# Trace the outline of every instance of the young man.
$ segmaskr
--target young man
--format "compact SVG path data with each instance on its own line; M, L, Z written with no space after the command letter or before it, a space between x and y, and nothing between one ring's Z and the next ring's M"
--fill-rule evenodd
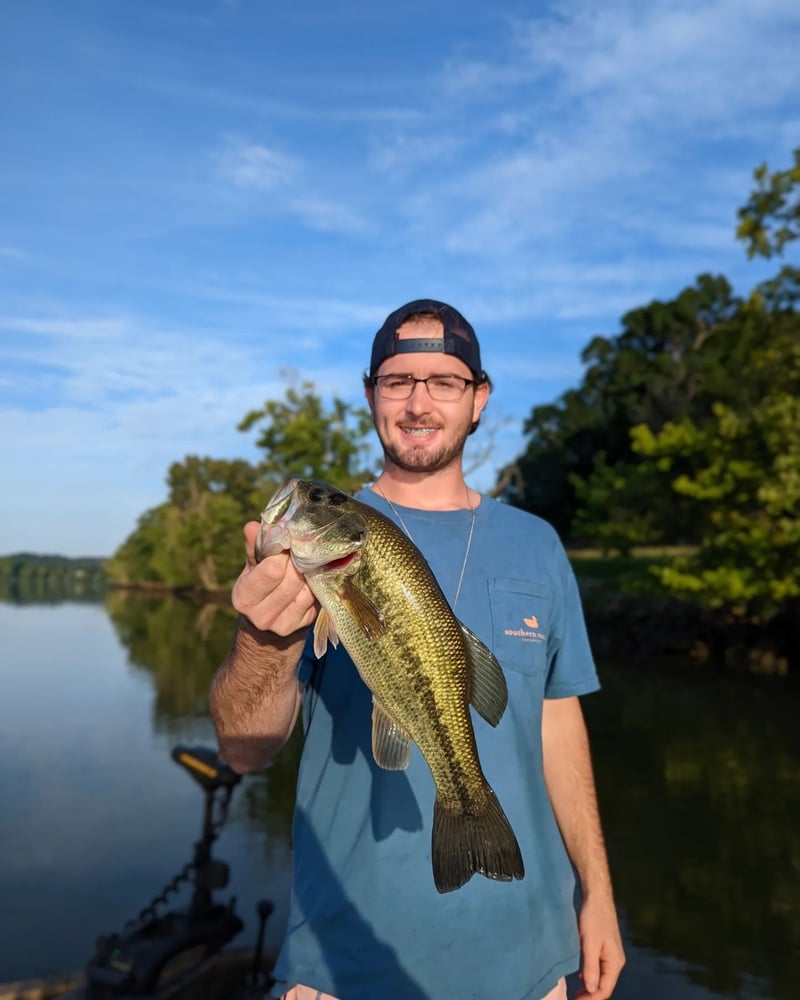
M386 460L380 477L357 497L392 518L425 555L457 617L495 652L508 685L508 707L496 729L472 713L482 767L517 836L526 870L523 880L503 883L476 876L455 892L437 894L430 871L430 830L434 793L430 772L417 752L404 772L383 771L375 765L370 747L371 696L341 644L316 661L307 634L319 608L286 552L254 562L256 522L245 526L247 562L231 598L240 615L232 649L212 684L211 705L223 757L238 771L262 768L285 743L302 708L305 737L293 827L294 879L288 929L275 972L290 1000L336 997L342 1000L444 1000L495 996L519 1000L566 1000L565 975L579 968L583 984L578 997L610 998L624 960L598 812L587 738L578 697L598 688L574 576L556 534L544 521L472 491L463 479L462 456L466 438L477 425L491 391L474 330L454 308L432 300L419 300L392 312L375 338L365 391ZM576 920L573 866L580 880L581 904Z

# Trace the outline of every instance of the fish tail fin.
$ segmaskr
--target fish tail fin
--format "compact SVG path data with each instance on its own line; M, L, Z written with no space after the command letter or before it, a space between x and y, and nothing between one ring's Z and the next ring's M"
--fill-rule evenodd
M437 795L434 810L432 840L432 860L434 881L438 891L442 893L454 890L465 884L475 872L491 879L505 881L524 878L524 867L519 846L514 833L492 789L487 784L485 803L480 811L471 813L449 809L442 805Z

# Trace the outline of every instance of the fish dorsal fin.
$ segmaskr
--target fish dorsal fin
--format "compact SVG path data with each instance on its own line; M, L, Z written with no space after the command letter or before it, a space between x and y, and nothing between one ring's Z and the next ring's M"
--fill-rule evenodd
M375 639L387 631L384 617L366 596L352 582L348 576L343 582L339 594L340 599L358 626L368 639Z
M334 648L338 646L339 639L333 619L323 607L318 613L313 632L314 636L314 655L319 659L323 656L326 650L329 641Z
M373 697L372 728L372 748L374 758L379 767L386 770L395 771L405 770L409 764L411 749L411 739L388 715L378 701Z
M471 681L470 694L470 702L479 714L492 726L497 726L505 710L508 698L507 685L500 665L493 653L467 626L459 622L465 641Z

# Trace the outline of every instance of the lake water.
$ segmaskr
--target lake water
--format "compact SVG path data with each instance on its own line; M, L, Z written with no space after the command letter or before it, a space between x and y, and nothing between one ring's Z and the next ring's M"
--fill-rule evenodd
M87 961L98 933L118 930L153 898L190 858L201 828L203 796L199 786L169 758L175 744L215 744L205 703L209 682L228 645L233 619L228 609L113 593L105 603L0 604L0 982L79 970ZM708 1000L715 998L791 1000L800 988L800 753L797 691L782 681L711 677L686 669L667 673L648 668L645 650L640 664L601 664L603 692L583 700L594 748L598 788L629 958L615 1000ZM277 905L267 929L267 944L277 945L285 918L290 875L289 835L297 752L295 743L265 773L245 778L235 791L230 814L214 852L232 866L229 890L246 925L236 943L255 942L257 901L267 897Z

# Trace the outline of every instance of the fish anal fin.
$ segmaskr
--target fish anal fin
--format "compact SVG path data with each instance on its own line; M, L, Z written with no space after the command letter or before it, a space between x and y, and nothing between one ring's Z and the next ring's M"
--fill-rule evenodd
M386 626L384 617L381 613L364 594L360 589L353 584L350 578L346 578L343 582L339 594L339 598L359 627L368 639L374 639L386 632Z
M435 886L440 893L454 890L465 884L474 873L479 873L490 879L509 882L524 877L524 865L515 835L493 791L487 786L487 797L482 811L472 814L447 808L441 804L438 796L435 802L432 835L432 861Z
M465 642L470 673L470 702L479 714L492 726L497 726L506 708L508 697L507 685L500 665L493 653L467 626L459 622Z
M373 698L372 727L372 748L374 758L379 767L385 770L396 771L405 770L409 764L411 751L411 739L388 715L378 701Z
M322 657L326 650L329 641L334 648L338 646L339 639L333 619L324 608L319 611L314 627L314 654L318 659Z

